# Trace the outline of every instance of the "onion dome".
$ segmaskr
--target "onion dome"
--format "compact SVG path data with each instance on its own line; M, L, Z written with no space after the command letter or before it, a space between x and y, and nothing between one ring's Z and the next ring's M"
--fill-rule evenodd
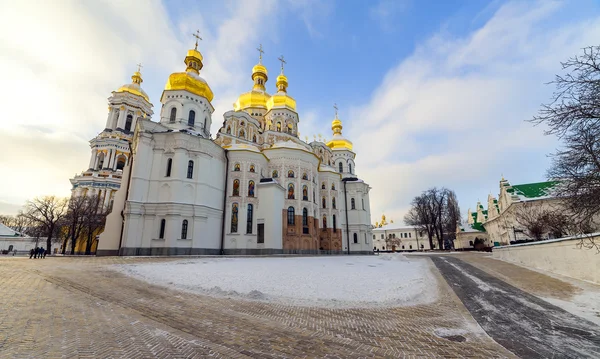
M266 104L270 96L266 91L265 85L268 79L268 73L266 68L262 63L262 46L258 49L260 53L259 62L252 69L252 73L251 77L254 83L253 88L251 91L241 94L234 104L234 110L237 111L244 110L250 108L259 108L266 109Z
M149 98L145 91L141 88L141 84L143 81L139 70L132 75L132 83L124 85L114 92L121 93L126 92L138 96L140 96L149 102Z
M287 108L296 111L296 101L292 97L287 94L288 81L287 77L283 74L283 63L285 63L281 57L280 59L282 62L281 72L276 80L276 84L278 91L277 93L271 96L271 97L267 102L267 109L270 110L273 108Z
M203 78L198 75L203 66L202 62L203 58L202 54L197 49L197 42L195 49L189 49L184 60L186 67L186 71L184 72L172 73L169 77L164 89L165 91L174 90L182 90L206 98L209 102L213 100L214 95L208 84Z
M342 121L338 118L337 111L334 119L332 122L332 126L333 136L331 140L327 142L327 146L333 150L339 149L352 151L353 147L352 142L342 136Z

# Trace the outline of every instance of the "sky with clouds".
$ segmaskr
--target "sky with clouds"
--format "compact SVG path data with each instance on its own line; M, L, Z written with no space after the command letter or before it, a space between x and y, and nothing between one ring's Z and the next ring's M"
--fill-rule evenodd
M105 125L109 93L128 82L137 62L143 62L143 87L150 96L156 114L160 111L160 96L169 73L183 71L185 51L193 45L192 33L199 29L203 40L199 46L205 60L202 74L215 93L212 134L217 132L222 114L231 108L237 96L251 88L250 69L257 61L259 43L266 49L263 62L272 74L279 72L278 56L285 55L290 94L298 101L301 137L321 134L329 138L334 103L338 103L345 135L355 143L357 174L372 186L371 205L373 223L383 214L400 222L412 198L430 186L445 186L456 191L463 212L497 191L501 174L513 183L544 181L550 153L559 145L555 138L543 136L543 129L527 123L554 89L547 84L560 69L560 62L578 53L583 46L597 45L600 38L600 3L590 0L558 1L427 1L405 0L352 1L339 0L139 1L0 1L0 109L0 212L15 212L24 201L35 196L50 194L66 196L70 193L69 179L86 168L90 157L89 142ZM268 89L274 93L274 81L267 82Z

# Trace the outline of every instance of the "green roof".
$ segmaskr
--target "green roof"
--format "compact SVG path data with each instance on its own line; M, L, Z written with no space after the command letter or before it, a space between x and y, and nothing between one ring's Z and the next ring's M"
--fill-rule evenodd
M471 227L476 230L480 231L485 232L485 229L481 223L475 222L477 223L472 224Z
M556 181L548 181L544 182L525 184L513 185L511 189L507 189L507 192L513 193L517 195L522 196L526 198L536 198L551 195L551 189L556 186L560 182Z

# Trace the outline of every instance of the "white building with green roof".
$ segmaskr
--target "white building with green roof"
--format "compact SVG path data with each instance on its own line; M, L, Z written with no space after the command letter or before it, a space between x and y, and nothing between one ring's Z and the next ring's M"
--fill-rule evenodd
M478 215L477 219L483 226L492 245L508 245L511 241L528 238L527 234L519 223L517 217L525 204L528 204L527 210L543 210L556 208L560 203L563 200L557 196L557 189L558 181L551 181L523 184L512 185L506 179L502 178L499 184L500 192L497 199L491 195L488 196L488 207L487 211L481 211L483 217Z
M482 246L486 247L491 246L491 244L488 239L488 234L482 224L488 219L488 210L485 210L482 204L478 200L475 212L469 208L467 220L465 223L460 224L457 228L456 238L454 242L454 248L458 250L462 250L475 248L477 241L482 240Z

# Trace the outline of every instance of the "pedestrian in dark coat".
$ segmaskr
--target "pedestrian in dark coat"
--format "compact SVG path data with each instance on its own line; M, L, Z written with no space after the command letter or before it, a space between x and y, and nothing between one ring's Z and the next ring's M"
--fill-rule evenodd
M30 251L30 258L31 260L34 254L34 250L33 247Z
M42 247L40 247L39 252L38 258L41 259L45 252L45 249Z
M43 254L43 255L44 260L48 251L46 249Z
M39 247L36 247L34 251L34 259L37 259L39 252Z

